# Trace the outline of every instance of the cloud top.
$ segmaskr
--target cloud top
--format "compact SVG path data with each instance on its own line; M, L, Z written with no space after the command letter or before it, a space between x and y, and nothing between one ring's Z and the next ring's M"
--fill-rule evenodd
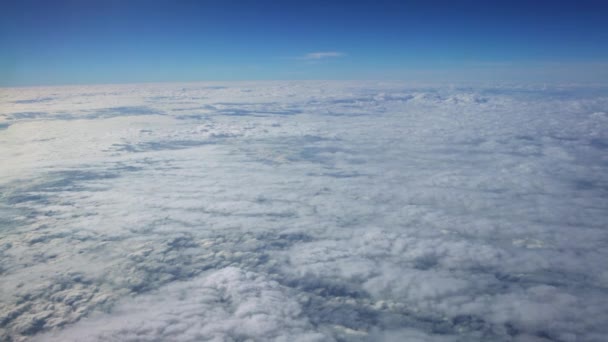
M0 341L117 341L150 340L187 341L575 341L603 341L608 334L608 242L608 162L608 89L571 86L416 87L391 82L262 82L123 85L4 89L0 104L0 222Z

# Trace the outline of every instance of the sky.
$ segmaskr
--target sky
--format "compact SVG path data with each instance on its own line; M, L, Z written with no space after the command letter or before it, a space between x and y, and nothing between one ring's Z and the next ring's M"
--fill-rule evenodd
M0 17L0 86L13 86L110 83L251 80L306 80L310 79L452 81L603 82L608 79L608 4L604 1L259 1L3 1Z

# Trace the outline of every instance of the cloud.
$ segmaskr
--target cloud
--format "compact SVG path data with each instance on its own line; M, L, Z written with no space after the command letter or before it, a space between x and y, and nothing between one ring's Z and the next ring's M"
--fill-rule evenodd
M44 98L29 99L25 99L21 100L13 101L13 103L18 104L31 104L49 102L54 100L54 98L52 97L42 97Z
M288 289L271 280L266 279L262 276L233 267L227 267L184 282L175 283L160 290L132 299L126 299L115 306L112 314L100 314L84 320L72 328L55 335L51 334L43 335L40 340L49 341L118 341L148 339L153 340L192 341L200 338L217 341L251 339L261 341L300 341L304 342L325 341L333 341L331 337L319 332L302 314L302 309L295 299L290 296Z
M608 334L608 286L606 232L608 188L606 153L608 137L608 99L603 88L571 86L541 87L526 85L492 86L414 87L398 83L316 82L211 83L4 89L0 112L15 118L0 133L0 271L0 340L124 341L140 339L187 341L212 340L394 341L529 340L598 341ZM27 99L52 97L52 101L41 104Z
M300 58L300 59L307 60L318 60L330 58L332 58L343 57L347 55L345 53L332 51L329 51L325 52L315 52L309 53L301 57Z

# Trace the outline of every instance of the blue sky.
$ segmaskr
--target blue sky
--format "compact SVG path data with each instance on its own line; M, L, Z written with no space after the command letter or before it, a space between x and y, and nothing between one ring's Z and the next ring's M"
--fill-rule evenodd
M420 81L471 81L602 82L608 79L608 3L600 1L255 1L31 1L3 1L0 17L0 86L178 81L296 79L389 79Z

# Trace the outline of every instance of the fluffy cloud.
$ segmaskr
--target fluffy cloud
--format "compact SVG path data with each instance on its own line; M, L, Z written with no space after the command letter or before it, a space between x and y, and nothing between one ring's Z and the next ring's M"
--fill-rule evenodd
M476 88L409 87L396 83L300 82L99 86L4 89L0 111L0 255L0 340L213 340L392 341L405 340L438 341L487 340L506 341L601 341L608 333L608 273L605 269L608 195L608 129L607 98L603 88L513 86Z
M275 281L270 281L261 276L232 267L227 267L185 282L176 282L155 292L124 301L115 306L111 314L98 315L84 320L72 328L55 335L42 336L40 340L55 341L77 340L82 341L153 340L191 341L209 340L220 341L249 339L287 341L325 341L331 339L316 331L307 319L301 317L302 311L296 300L290 296L287 289L281 286Z

